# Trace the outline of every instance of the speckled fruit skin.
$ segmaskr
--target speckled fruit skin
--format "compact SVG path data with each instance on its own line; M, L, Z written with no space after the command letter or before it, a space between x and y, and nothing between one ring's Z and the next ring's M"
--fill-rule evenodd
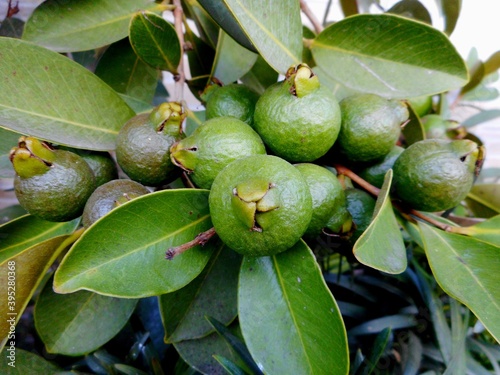
M174 145L171 149L171 158L175 159L177 154L182 158L178 161L182 168L183 158L187 159L183 162L193 164L191 165L186 164L189 170L189 176L198 188L210 189L215 178L220 171L231 162L241 157L259 154L265 154L266 150L263 142L258 134L246 123L233 117L224 116L207 120L201 125L189 136ZM176 151L186 149L177 153Z
M170 161L170 146L179 139L171 135L158 133L155 129L148 121L149 114L145 113L134 116L121 128L117 137L117 142L116 155L118 164L127 175L131 179L147 186L158 186L174 179L173 175L176 171L176 166Z
M336 215L338 210L346 210L346 201L345 194L340 183L334 173L323 167L312 163L299 163L294 166L303 174L310 189L313 203L312 208L313 208L311 221L306 231L305 235L310 236L315 236L320 234L322 229L325 227L332 216Z
M212 186L209 197L209 204L212 221L216 232L222 241L235 251L248 256L265 256L280 253L292 247L301 237L308 227L312 213L312 200L307 183L300 172L292 165L284 160L275 156L265 155L255 155L236 160L228 165L216 178ZM252 231L236 216L231 202L233 197L235 186L253 179L265 180L273 184L280 201L279 208L262 214L259 221L262 231Z
M455 152L453 145L472 145L476 143L467 140L451 141L430 139L414 143L401 154L394 164L393 191L398 197L412 208L419 210L432 212L446 210L454 207L462 201L470 190L474 181L475 155L464 156L462 152Z
M301 98L296 97L290 93L291 83L285 80L274 84L267 88L257 102L254 117L254 127L265 143L274 154L291 162L308 162L316 160L325 154L332 146L336 140L340 130L341 115L338 102L333 94L329 90L322 86L313 92Z
M230 84L215 89L207 101L205 115L207 120L218 117L231 116L236 118L252 126L253 121L255 106L258 99L259 95L252 91L247 87L241 84Z
M56 156L52 166L46 173L28 178L15 177L14 182L15 192L21 206L31 214L48 221L62 222L71 220L81 216L85 203L96 187L95 177L91 169L83 158L71 152L62 150L54 150Z
M358 162L370 162L381 158L390 152L401 134L401 124L408 119L409 115L408 109L403 102L395 100L388 100L375 94L355 94L345 98L340 103L342 118L342 124L336 145L339 149L349 160Z

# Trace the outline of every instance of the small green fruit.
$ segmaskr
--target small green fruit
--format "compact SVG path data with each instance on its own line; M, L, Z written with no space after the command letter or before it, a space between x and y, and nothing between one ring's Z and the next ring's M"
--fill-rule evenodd
M458 139L462 138L466 135L467 131L464 127L460 126L458 122L451 120L445 120L442 116L435 114L429 114L421 118L422 123L425 131L425 135L427 139Z
M123 179L115 179L105 183L96 189L90 196L85 205L82 216L82 222L85 227L88 227L100 218L118 206L135 198L149 193L149 191L146 187L135 181Z
M315 236L320 234L323 228L327 227L335 233L344 233L349 231L351 226L351 220L349 212L347 210L347 203L344 191L337 177L329 170L319 165L308 163L301 163L294 165L304 177L309 187L311 194L313 203L312 208L312 218L306 231L305 235L310 236Z
M244 85L240 84L228 84L230 85L221 86L215 85L208 88L206 103L205 107L206 107L205 115L207 120L212 118L229 116L234 117L252 126L256 102L260 96Z
M347 208L352 217L354 228L350 238L351 243L354 244L361 235L368 227L371 223L376 204L376 200L368 193L366 191L355 188L349 188L345 190L347 202Z
M340 110L338 102L332 92L320 84L318 78L307 65L301 64L290 69L285 80L272 85L266 89L257 102L254 117L254 127L270 150L275 154L291 162L308 162L316 160L327 153L337 138L340 128Z
M312 198L306 181L298 169L284 160L275 156L265 155L254 155L239 159L231 163L219 173L212 186L209 197L209 204L211 217L216 233L225 244L237 252L249 256L263 256L276 254L286 250L293 246L306 231L312 216Z
M432 108L432 96L420 96L418 97L414 97L407 100L414 112L420 117L421 117L429 113Z
M170 147L177 141L183 138L182 123L186 116L181 105L175 102L161 103L149 113L138 114L129 120L120 130L117 139L116 155L118 164L131 179L147 186L158 186L169 182L177 177L176 168L170 159Z
M173 145L170 152L172 162L189 173L192 180L199 188L209 189L218 173L232 161L246 156L266 153L265 147L259 135L247 124L233 117L219 117L206 121L189 136Z
M450 141L434 139L429 139L414 143L403 152L396 161L394 165L393 187L395 195L412 208L419 210L432 212L445 210L455 207L464 199L472 187L475 177L478 173L484 154L484 149L471 140L458 140Z
M406 106L402 101L396 100L389 100L374 94L356 94L345 98L340 102L340 106L342 115L342 124L338 139L336 144L342 154L351 161L367 162L374 161L383 157L389 153L392 149L399 137L401 132L401 126L409 117L409 113Z
M53 150L45 144L32 137L20 137L18 147L11 149L10 158L17 175L14 180L14 185L16 196L21 206L32 215L48 221L62 222L71 220L80 216L87 200L96 187L95 178L91 169L84 159L74 153L63 150Z

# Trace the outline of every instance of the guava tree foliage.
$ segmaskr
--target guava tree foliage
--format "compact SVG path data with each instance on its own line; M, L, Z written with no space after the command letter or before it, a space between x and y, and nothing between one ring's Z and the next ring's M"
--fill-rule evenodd
M327 155L317 163L333 169L346 188L362 190L374 204L357 241L324 233L314 238L305 238L280 254L261 257L245 257L228 248L216 235L167 261L166 251L188 243L212 228L208 199L209 190L193 187L187 174L153 192L125 202L85 229L78 218L68 222L49 222L29 214L17 205L2 209L0 232L0 334L3 351L0 363L1 373L55 373L67 370L97 373L310 374L428 373L479 374L499 371L500 349L500 204L495 170L482 170L466 199L456 208L437 213L421 212L407 207L392 196L392 169L388 170L380 187L374 187L341 160ZM107 1L47 0L37 7L25 24L14 17L17 9L10 2L9 17L2 21L0 43L0 175L6 192L14 175L8 154L22 135L81 150L115 151L117 134L127 120L168 100L182 103L187 114L183 129L188 135L204 122L204 111L194 111L183 101L188 90L203 103L201 93L213 80L225 85L240 81L260 95L293 65L306 63L339 100L354 93L370 93L407 102L411 118L402 131L401 145L406 147L430 136L422 118L434 114L453 121L457 110L498 95L487 84L497 79L498 55L482 62L472 53L465 62L448 39L459 17L460 1L438 2L446 24L443 32L432 26L429 13L419 1L402 0L389 9L367 8L365 2L340 1L345 16L336 22L320 24L311 14L305 0L241 0ZM445 135L482 142L467 129L499 115L497 110L474 112ZM172 74L177 84L167 94L161 74ZM432 102L424 112L417 110L415 98L432 98ZM311 18L315 30L304 27L301 15Z

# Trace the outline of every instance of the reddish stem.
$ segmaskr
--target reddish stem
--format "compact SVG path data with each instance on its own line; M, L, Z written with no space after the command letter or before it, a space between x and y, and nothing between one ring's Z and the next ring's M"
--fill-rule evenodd
M193 240L178 246L174 247L168 249L165 256L167 260L171 260L177 255L181 254L186 251L198 245L202 246L206 244L216 233L214 227L204 232L198 234Z

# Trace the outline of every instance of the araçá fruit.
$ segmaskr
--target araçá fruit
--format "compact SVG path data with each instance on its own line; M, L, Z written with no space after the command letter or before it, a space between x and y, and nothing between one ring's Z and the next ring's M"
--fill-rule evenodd
M257 102L254 117L254 127L270 150L276 155L290 162L311 162L323 156L332 146L336 140L339 133L341 116L338 101L332 92L320 83L317 75L305 64L300 64L289 68L285 80L275 83L266 89Z
M381 189L384 181L385 175L389 169L392 169L395 162L400 155L404 150L404 148L399 146L395 145L390 152L381 159L371 163L369 166L366 166L357 174L362 178L371 184Z
M475 177L478 173L484 157L484 148L469 140L450 140L429 139L416 142L403 151L394 164L393 187L394 194L410 207L417 210L433 212L446 210L457 206L466 196L472 187Z
M376 204L376 200L371 195L365 191L357 188L346 188L345 192L347 203L347 208L352 217L353 223L353 231L349 239L353 245L361 235L368 227L371 223Z
M316 236L320 234L322 229L330 225L329 229L338 234L350 232L352 220L347 209L347 203L344 191L340 183L335 174L326 168L316 164L308 163L294 164L304 177L309 187L312 198L312 217L304 236Z
M118 169L115 161L112 157L109 152L101 151L94 151L90 150L78 149L67 147L58 147L60 148L75 153L83 158L89 165L93 172L96 179L96 186L98 187L107 182L118 178Z
M205 116L206 120L218 117L232 116L252 126L256 102L260 96L244 85L234 83L232 84L220 86L216 84L207 87L201 98L206 100L205 107Z
M14 183L15 194L21 206L32 215L48 221L63 222L78 218L82 213L85 203L96 187L95 178L91 169L84 159L76 154L68 151L53 149L47 144L35 138L22 136L19 140L18 146L13 148L10 153L10 159L16 172Z
M116 179L107 182L96 189L90 196L85 205L82 216L82 224L87 228L100 218L105 215L118 206L140 196L147 194L150 192L146 187L139 183L128 179Z
M366 94L362 93L349 96L340 101L340 105L342 116L342 124L336 145L340 151L348 160L358 162L370 162L381 158L390 152L400 136L401 130L401 126L409 117L409 113L407 108L403 101L397 100L390 100L374 94Z
M157 106L149 113L141 113L131 118L120 130L117 137L116 159L119 165L129 178L147 186L158 186L170 182L176 178L178 170L170 158L170 147L177 141L183 138L182 126L186 115L181 104L174 102L166 102Z
M170 154L172 162L189 173L190 177L196 186L209 190L215 178L222 169L231 162L241 157L267 153L261 137L246 123L233 117L225 116L211 119L206 121L201 125L189 136L173 144L170 150Z
M285 251L294 245L306 231L312 216L312 200L308 185L301 173L293 165L278 157L269 155L254 155L238 159L231 163L218 174L213 183L209 196L209 207L213 225L218 236L226 245L237 252L247 256L264 256L276 254Z

